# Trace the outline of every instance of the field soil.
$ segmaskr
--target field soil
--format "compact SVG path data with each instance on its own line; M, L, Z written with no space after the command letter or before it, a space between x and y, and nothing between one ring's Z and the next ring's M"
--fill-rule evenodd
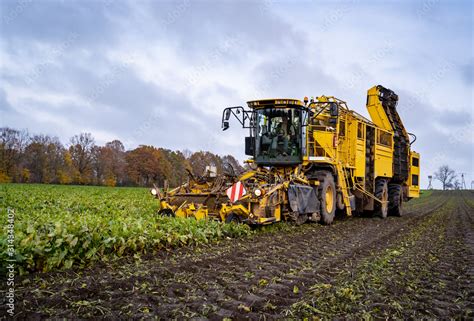
M474 193L469 191L456 192L436 192L406 204L404 216L384 219L365 217L340 218L331 227L314 224L277 228L238 239L228 239L212 245L184 248L139 258L128 258L106 264L98 264L86 270L31 274L17 279L15 312L18 319L51 317L120 319L137 318L170 319L263 319L300 318L310 316L357 319L369 316L377 318L447 318L474 319Z

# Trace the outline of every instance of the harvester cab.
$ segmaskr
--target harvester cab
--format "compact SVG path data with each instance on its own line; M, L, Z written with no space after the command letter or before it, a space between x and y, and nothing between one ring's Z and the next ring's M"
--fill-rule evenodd
M240 106L236 107L229 107L224 110L222 120L222 126L223 130L229 129L229 118L233 115L239 121L243 128L248 128L250 135L245 138L245 154L253 157L253 162L258 165L263 166L294 166L302 163L304 151L304 132L303 128L308 119L307 114L308 110L303 102L295 99L267 99L263 100L248 101L249 111Z

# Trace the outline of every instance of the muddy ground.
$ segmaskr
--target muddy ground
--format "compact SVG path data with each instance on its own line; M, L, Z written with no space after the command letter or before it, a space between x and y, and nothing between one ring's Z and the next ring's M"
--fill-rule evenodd
M331 227L314 224L285 227L238 240L226 240L213 245L181 249L138 260L127 259L81 271L72 271L30 275L21 279L16 289L16 314L17 319L46 317L125 319L131 318L176 319L279 319L283 318L296 319L314 316L327 319L338 318L358 319L371 316L377 318L449 318L474 319L474 193L469 191L457 192L437 192L407 204L404 217L390 217L386 219L359 217L338 220Z

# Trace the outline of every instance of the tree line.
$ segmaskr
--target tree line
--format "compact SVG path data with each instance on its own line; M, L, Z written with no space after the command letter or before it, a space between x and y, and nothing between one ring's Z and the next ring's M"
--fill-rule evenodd
M0 182L62 184L102 185L111 186L149 186L153 184L164 186L165 182L170 186L177 186L185 182L188 177L188 170L197 175L203 175L207 165L215 165L219 174L229 163L236 172L240 172L244 169L232 155L220 156L207 151L191 152L189 150L177 151L143 145L131 150L126 150L122 142L118 140L109 141L103 146L97 145L91 133L82 133L71 137L67 146L63 145L58 138L45 135L31 135L26 131L5 127L0 129Z

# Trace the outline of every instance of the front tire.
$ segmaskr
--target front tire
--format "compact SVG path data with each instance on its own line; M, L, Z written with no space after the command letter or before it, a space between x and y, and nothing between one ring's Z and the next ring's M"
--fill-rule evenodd
M376 181L375 193L375 197L378 199L383 201L383 203L376 201L374 206L375 210L374 211L374 215L378 216L384 219L387 217L388 211L388 185L387 180L383 179L381 179Z
M241 217L234 213L231 213L226 217L225 222L227 224L240 224L241 222Z
M159 215L169 217L175 217L175 213L170 209L161 209L163 210L159 210L158 213Z
M335 215L336 207L336 196L337 194L334 181L334 177L330 172L326 172L320 181L320 185L318 191L321 209L321 220L323 224L328 225L332 223L334 219Z

